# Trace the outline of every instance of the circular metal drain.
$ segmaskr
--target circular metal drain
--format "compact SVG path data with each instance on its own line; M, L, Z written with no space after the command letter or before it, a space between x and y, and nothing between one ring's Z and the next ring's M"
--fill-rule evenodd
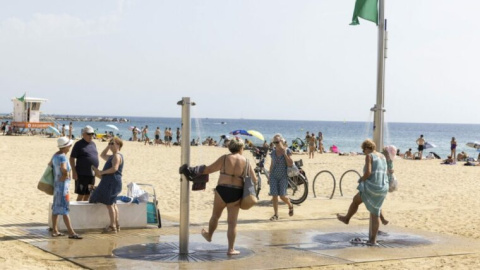
M113 254L118 257L129 259L153 261L176 262L201 262L218 261L239 259L251 256L255 253L248 249L237 247L236 249L241 252L239 255L227 255L228 246L208 243L189 243L189 254L179 254L179 243L163 242L161 243L151 243L126 246L113 250Z
M349 233L339 232L337 233L332 233L320 234L313 236L313 242L319 245L315 249L340 249L350 247L360 247L367 245L363 243L351 243L350 241L355 238L359 238L365 242L368 240L368 233ZM415 235L391 233L379 232L377 239L378 247L389 248L404 248L413 246L426 245L432 244L432 242L422 237Z

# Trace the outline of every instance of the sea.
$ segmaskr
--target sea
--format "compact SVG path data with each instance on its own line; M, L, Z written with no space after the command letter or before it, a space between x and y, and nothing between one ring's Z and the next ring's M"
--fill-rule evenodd
M209 137L219 141L222 135L232 136L231 132L237 130L254 130L260 132L269 143L275 134L279 133L290 143L298 138L304 140L307 131L316 134L322 132L324 140L324 146L327 151L331 145L336 145L340 152L361 152L360 144L367 138L373 138L373 122L323 121L275 120L240 119L201 118L192 118L190 138L202 141ZM415 152L417 148L416 141L422 133L426 141L437 147L424 150L424 155L434 152L442 158L446 158L450 153L450 140L455 136L457 143L457 153L463 151L476 158L478 154L476 149L468 147L465 143L480 140L480 124L449 124L427 123L385 123L384 145L394 145L403 153L410 148ZM163 136L165 127L172 128L174 140L176 128L181 128L181 118L133 117L118 117L128 119L129 122L120 123L114 122L88 122L82 121L74 122L74 135L79 137L82 126L90 125L100 133L112 131L120 136L125 140L129 140L132 134L131 129L135 126L140 129L148 124L150 138L154 138L154 130L159 127ZM263 143L259 138L239 135L240 137L251 140L254 144L259 145ZM69 121L60 121L56 124L64 124L68 127ZM118 131L106 126L113 125L118 128ZM94 118L96 116L85 116Z

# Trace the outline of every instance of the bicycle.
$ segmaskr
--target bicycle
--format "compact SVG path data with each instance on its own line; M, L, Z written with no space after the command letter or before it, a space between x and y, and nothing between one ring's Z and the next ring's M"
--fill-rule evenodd
M299 204L303 203L306 199L308 195L308 180L304 171L301 167L303 166L303 160L298 160L300 161L295 161L295 165L299 168L299 175L292 177L288 177L287 195L290 197L290 201L294 204ZM259 194L261 190L262 183L261 174L265 175L268 180L269 176L269 171L265 167L265 159L268 153L268 148L261 148L251 149L253 155L256 160L256 166L254 169L257 177L256 194L257 199L259 199Z

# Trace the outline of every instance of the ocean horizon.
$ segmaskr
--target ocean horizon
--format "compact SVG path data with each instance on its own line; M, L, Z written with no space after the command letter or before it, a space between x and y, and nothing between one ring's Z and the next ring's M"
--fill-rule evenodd
M154 118L181 119L181 117L175 116L164 116L160 117L154 116L139 116L117 115L90 115L68 114L48 114L42 113L42 118L47 116L52 117L67 117L90 118L118 118L116 119L124 118L128 119L137 118ZM198 117L199 119L226 120L241 120L278 121L292 121L315 122L319 121L322 122L354 122L365 123L365 121L355 120L319 120L297 119L282 119L254 118L228 118L206 117ZM388 123L407 124L436 124L459 125L480 125L480 123L460 123L438 122L416 122L394 121L388 121ZM0 119L7 119L6 116L12 115L12 113L0 113ZM192 116L192 119L198 118Z
M219 141L221 135L230 135L231 131L239 129L260 131L264 136L268 143L276 133L282 134L289 144L297 138L304 139L307 131L315 133L322 132L324 139L324 145L326 149L335 144L341 152L361 152L360 145L366 138L373 138L373 122L349 121L283 120L251 119L213 118L196 118L192 115L190 138L202 141L209 137ZM427 142L432 143L437 147L423 151L425 156L428 152L435 152L443 158L450 154L450 142L452 137L456 137L457 143L457 154L463 150L476 159L478 153L475 149L468 147L465 143L479 140L480 124L419 123L390 122L385 124L384 145L395 145L402 153L411 148L413 152L417 151L416 139L423 134ZM74 115L47 115L43 116L93 118L101 117L106 118L126 118L130 122L73 121L74 130L73 134L78 137L83 126L90 125L100 133L112 131L116 134L121 135L124 140L129 140L132 134L129 128L134 126L141 128L148 124L150 138L154 137L155 128L159 127L163 138L165 128L171 128L174 132L173 140L175 141L175 130L181 127L181 117L150 117L116 116ZM251 140L257 145L264 143L255 137L240 136ZM56 121L56 125L69 125L69 120ZM118 131L108 128L106 124L113 124L119 129Z

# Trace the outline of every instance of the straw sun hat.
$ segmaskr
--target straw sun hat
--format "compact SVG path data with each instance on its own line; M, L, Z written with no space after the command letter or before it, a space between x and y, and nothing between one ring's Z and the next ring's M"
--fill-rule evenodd
M60 137L57 141L57 147L61 149L62 148L68 147L69 146L73 144L73 141L66 137Z

